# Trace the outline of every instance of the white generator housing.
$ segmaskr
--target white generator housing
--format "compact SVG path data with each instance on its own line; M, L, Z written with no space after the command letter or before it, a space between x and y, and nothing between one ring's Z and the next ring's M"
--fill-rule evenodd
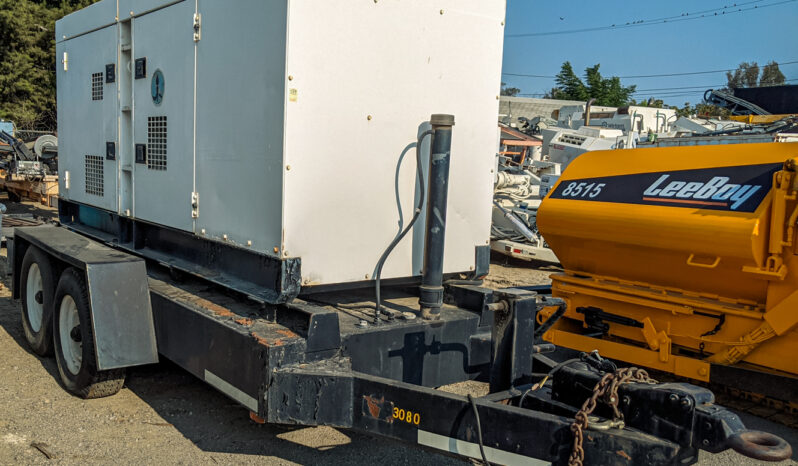
M414 145L432 113L455 114L449 189L444 273L467 272L475 268L475 247L489 245L493 158L497 145L495 122L498 111L505 0L318 1L314 0L104 0L61 20L56 24L60 194L67 200L273 256L300 258L303 287L370 280L381 253L412 216L418 194ZM425 218L421 217L413 232L396 249L383 268L383 278L413 277L421 274ZM423 160L428 160L429 140L422 143Z

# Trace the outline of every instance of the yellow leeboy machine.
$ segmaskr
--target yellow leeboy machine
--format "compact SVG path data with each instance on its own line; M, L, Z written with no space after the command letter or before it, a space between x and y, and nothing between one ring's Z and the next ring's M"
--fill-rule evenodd
M552 275L552 295L566 301L565 313L543 337L554 344L581 351L598 350L604 356L694 379L719 384L785 401L798 408L798 243L796 223L798 216L798 142L621 150L585 153L573 162L543 202L538 213L538 227L564 267L564 272ZM538 314L539 323L560 316L555 306Z

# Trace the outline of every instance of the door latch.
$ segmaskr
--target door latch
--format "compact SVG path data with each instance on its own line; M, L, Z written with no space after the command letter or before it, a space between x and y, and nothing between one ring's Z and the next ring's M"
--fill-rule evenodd
M192 192L191 195L191 205L192 211L191 215L193 219L194 219L198 218L199 214L199 196L198 192Z
M199 42L201 39L201 13L195 13L193 17L193 28L194 32L193 36L194 42Z

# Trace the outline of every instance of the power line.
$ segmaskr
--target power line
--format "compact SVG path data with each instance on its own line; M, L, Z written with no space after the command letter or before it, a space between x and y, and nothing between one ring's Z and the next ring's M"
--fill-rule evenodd
M614 24L605 26L567 30L527 33L507 34L506 38L533 37L590 32L606 30L617 30L635 27L648 26L660 24L664 24L701 19L706 19L718 17L781 5L794 2L798 0L784 0L773 3L762 5L747 6L763 2L768 0L754 0L746 2L736 3L731 6L724 6L724 7L685 13L675 16L639 20L627 22L624 24ZM742 6L746 6L746 8L738 8Z
M734 68L728 69L702 71L671 73L659 74L639 75L617 76L621 79L634 79L645 78L664 77L681 76L720 73L731 71L734 71L738 68ZM520 74L520 73L501 73L506 76L541 78L556 78L555 75ZM798 59L792 61L788 61L777 63L775 64L779 66L790 65L798 63Z
M636 90L632 93L650 92L683 90L694 89L700 90L702 92L708 89L718 88L727 86L725 84L715 84L717 85L695 86L672 87L670 88L660 88L644 89ZM789 82L798 81L798 77L794 79L788 79L783 82Z
M715 85L695 86L689 86L677 87L663 88L641 89L633 91L636 93L643 92L650 92L667 91L680 90L699 89L703 89L703 90L721 87L725 86L727 84L713 84Z
M738 68L732 69L717 70L707 71L694 72L678 73L673 73L653 75L634 75L618 77L624 79L641 78L662 77L691 75L706 74L718 73L723 72L734 71ZM798 61L787 61L789 62L775 63L780 66L794 64L798 63Z
M688 96L698 94L703 94L706 90L720 88L725 86L725 84L719 84L717 85L695 86L690 86L666 88L657 88L636 90L630 94L633 95L637 95L647 93L653 97L660 97L669 98L683 96ZM543 97L548 93L520 93L516 96L523 97ZM798 78L785 80L785 83L798 81Z

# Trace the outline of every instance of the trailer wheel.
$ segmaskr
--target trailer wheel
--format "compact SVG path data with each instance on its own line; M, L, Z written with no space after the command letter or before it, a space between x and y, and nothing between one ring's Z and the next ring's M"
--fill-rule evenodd
M56 359L62 383L67 390L78 396L88 399L109 396L118 392L124 383L125 369L117 369L98 372L95 352L87 288L83 276L77 269L69 268L63 272L54 296L53 329Z
M52 265L47 255L38 248L30 246L23 259L20 276L22 311L21 319L26 340L33 351L42 356L52 355L52 305L55 288Z

